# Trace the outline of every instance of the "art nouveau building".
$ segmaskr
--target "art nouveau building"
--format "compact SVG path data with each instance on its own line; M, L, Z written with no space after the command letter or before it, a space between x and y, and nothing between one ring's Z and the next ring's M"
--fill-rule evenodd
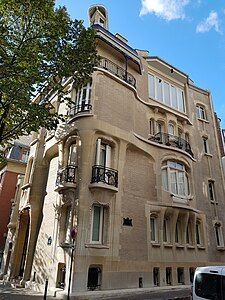
M121 35L108 32L108 17L104 6L92 6L89 10L90 23L96 28L98 53L101 57L100 63L93 74L91 82L78 90L74 90L72 84L67 84L75 105L71 108L57 103L57 95L52 95L52 103L61 114L67 112L68 121L60 125L55 132L48 132L44 129L34 136L20 200L20 214L17 231L17 238L12 251L12 265L7 274L12 278L21 278L23 283L28 282L37 287L44 284L47 275L51 289L67 287L70 267L71 241L70 230L77 227L76 246L72 274L72 292L94 289L113 289L190 284L196 265L221 264L225 259L224 230L225 222L224 181L210 93L196 86L186 74L156 56L152 56L146 51L132 49Z

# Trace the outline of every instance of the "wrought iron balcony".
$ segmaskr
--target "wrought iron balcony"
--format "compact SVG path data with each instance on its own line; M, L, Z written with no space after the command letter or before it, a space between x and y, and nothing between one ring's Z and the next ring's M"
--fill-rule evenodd
M107 168L103 166L96 165L92 167L92 178L91 183L98 183L100 182L111 186L118 187L118 171L110 168Z
M57 189L68 187L74 187L76 184L77 166L69 165L64 168L59 170L57 173L56 185Z
M114 75L118 77L126 82L131 85L135 87L136 87L136 80L133 75L132 75L129 73L124 69L119 66L113 62L106 58L101 57L99 67L105 69Z
M79 113L88 112L90 112L92 108L92 105L88 103L83 103L82 101L82 103L71 107L69 111L69 115L73 116Z
M151 137L150 140L164 145L173 147L178 148L185 151L193 157L194 157L190 144L185 140L181 138L170 134L164 133L158 133Z

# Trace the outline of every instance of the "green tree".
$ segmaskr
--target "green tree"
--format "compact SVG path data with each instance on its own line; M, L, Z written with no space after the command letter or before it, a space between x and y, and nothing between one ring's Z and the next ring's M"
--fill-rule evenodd
M67 12L65 7L55 8L55 0L0 0L0 146L4 145L10 140L37 130L41 127L46 127L48 130L54 128L58 122L58 118L57 114L52 112L49 102L49 91L57 91L59 101L65 101L65 93L62 82L64 78L73 78L75 86L79 86L87 82L94 68L98 61L95 45L95 34L92 28L85 29L81 21L71 20ZM37 94L42 95L43 100L34 101Z

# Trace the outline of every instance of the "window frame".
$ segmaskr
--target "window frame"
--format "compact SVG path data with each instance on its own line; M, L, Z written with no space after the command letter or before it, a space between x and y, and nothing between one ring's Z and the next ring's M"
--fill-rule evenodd
M184 89L181 88L172 84L165 80L151 73L148 73L148 93L149 97L165 105L182 113L186 113L186 103ZM158 99L158 83L160 83L161 89L162 99ZM167 93L165 86L169 87L169 93ZM173 91L175 91L175 98L173 98Z
M180 198L185 198L185 199L190 195L189 182L189 178L188 173L186 169L186 166L182 162L169 160L162 166L161 170L162 178L162 186L164 190L171 193L171 194ZM180 179L183 175L183 180L181 183ZM181 188L181 184L182 182L183 188ZM183 192L185 193L181 193L181 190L185 191ZM177 167L182 165L182 168ZM165 180L166 181L166 185L168 186L165 186ZM181 177L180 174L183 174ZM174 184L174 187L171 185Z
M221 222L216 222L214 225L215 236L216 242L218 248L223 248L225 247L223 233L222 229L222 225Z
M95 162L96 166L100 166L106 168L111 168L112 154L112 149L111 145L110 145L106 142L100 138L98 138L96 142L96 153ZM101 159L101 155L103 151L105 152L104 156L104 165L101 165L100 163Z
M213 203L217 203L216 198L215 188L215 184L213 180L209 180L208 183L208 192L209 200Z
M104 232L103 234L104 228L104 211L105 207L102 205L97 204L93 204L92 209L92 213L91 230L91 244L103 244L103 238ZM100 215L98 235L98 240L93 240L94 228L94 208L96 207L100 207Z
M203 146L204 154L210 154L209 147L208 138L206 137L202 137L203 142Z
M151 214L150 217L150 239L151 243L155 243L155 244L159 243L158 230L158 224L157 220L158 216L154 214ZM153 226L155 228L152 228L152 224Z
M195 232L196 230L195 234L196 244L198 246L203 246L203 239L202 226L202 222L201 220L197 220L195 226Z
M207 121L207 117L206 110L204 106L200 104L197 104L196 107L196 111L197 117L198 119Z

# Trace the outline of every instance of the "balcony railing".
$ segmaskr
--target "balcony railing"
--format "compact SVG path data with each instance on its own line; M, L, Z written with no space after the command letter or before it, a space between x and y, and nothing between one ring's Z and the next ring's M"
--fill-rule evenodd
M106 58L103 58L103 56L100 60L99 68L100 67L104 69L105 69L114 75L118 77L126 82L131 85L135 87L136 87L136 80L133 75L132 75L129 73L124 69L117 65L113 62Z
M92 108L92 105L88 103L82 103L77 105L76 105L72 107L71 108L69 111L69 115L73 116L77 114L77 113L90 112Z
M164 133L158 133L151 137L150 140L164 145L173 147L178 148L185 151L193 157L194 157L190 144L185 140L181 138L170 134Z
M107 168L103 166L96 165L92 167L92 178L91 183L97 183L101 182L111 186L118 187L118 171L110 168Z
M76 166L69 165L64 168L59 170L57 174L56 185L57 186L64 185L68 183L71 184L76 184L76 178L77 170L77 166Z

